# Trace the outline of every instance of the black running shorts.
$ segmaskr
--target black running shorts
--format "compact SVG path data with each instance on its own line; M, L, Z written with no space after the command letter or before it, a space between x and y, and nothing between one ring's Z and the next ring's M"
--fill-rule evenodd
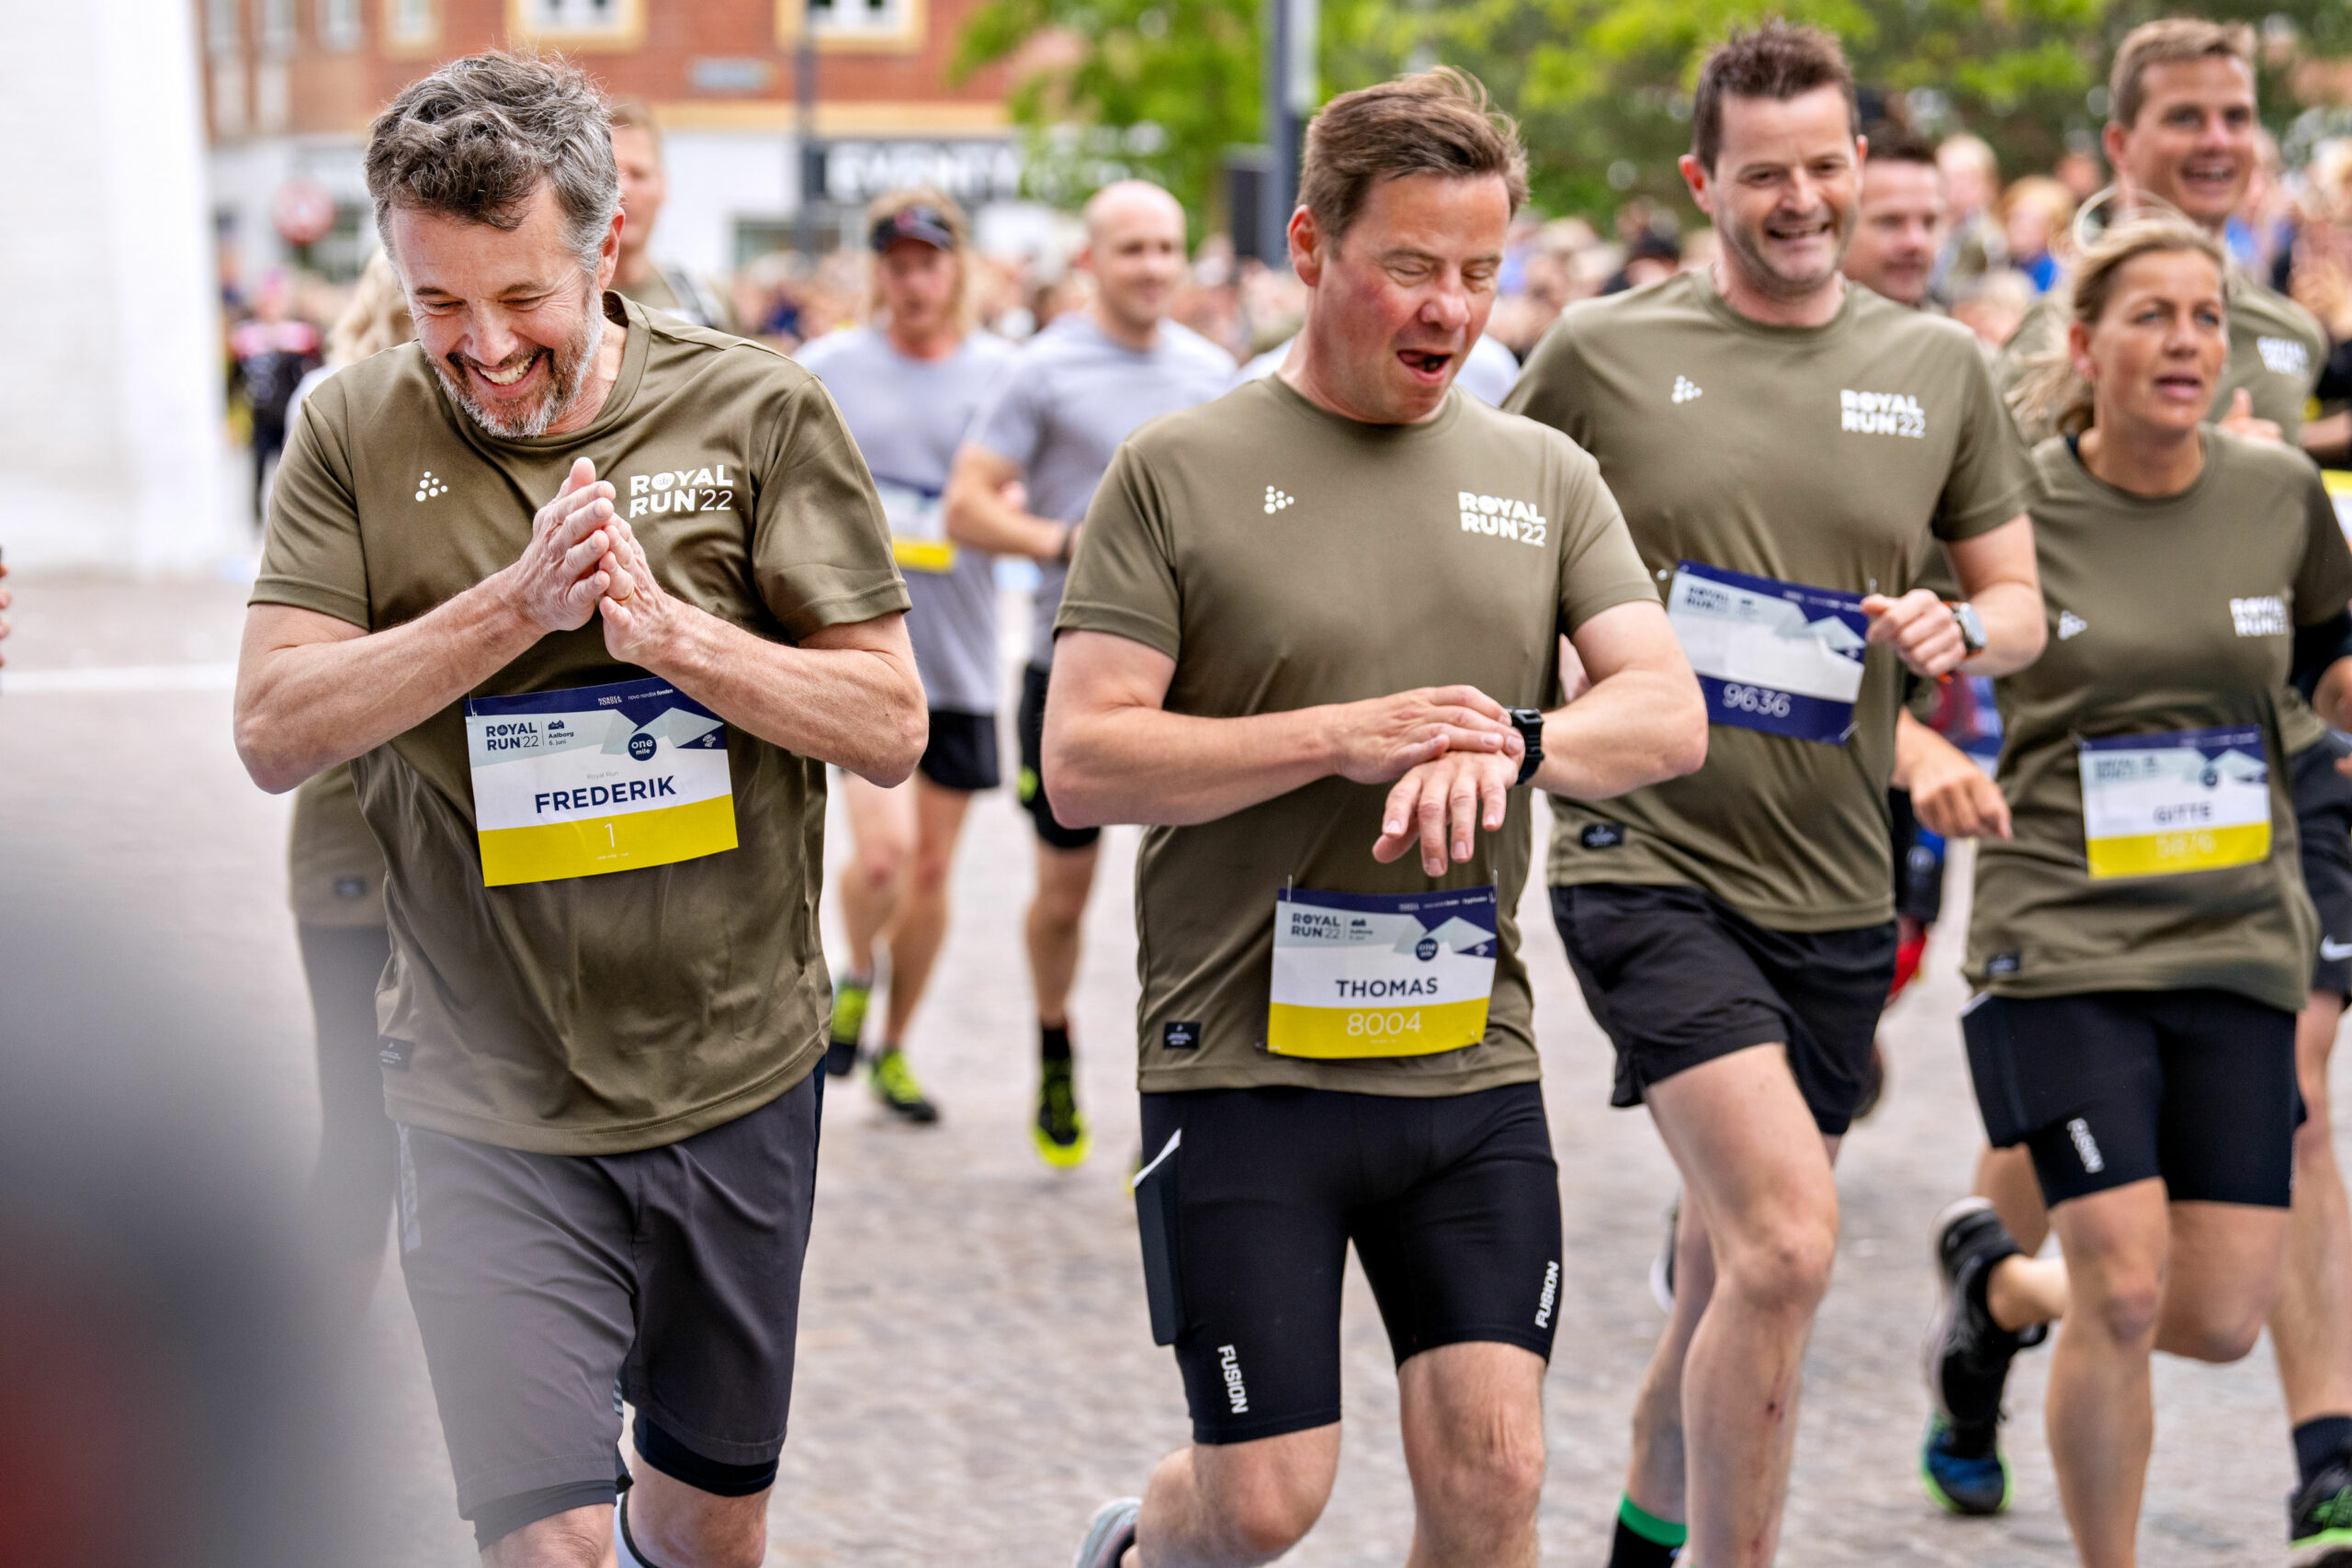
M2293 1136L2301 1108L2295 1075L2294 1014L2230 992L2191 989L2156 992L2108 992L2041 998L1979 997L1962 1016L1970 1066L1989 1140L1997 1146L2027 1145L2048 1205L2160 1176L2171 1199L2286 1208L2290 1201Z
M2352 740L2333 733L2290 760L2290 776L2304 884L2320 917L2321 940L2312 987L2352 998L2352 780L2336 771L2335 761L2352 752Z
M1648 1087L1697 1066L1758 1044L1783 1043L1795 1083L1825 1136L1846 1133L1860 1098L1875 1030L1893 982L1897 942L1895 923L1820 932L1779 931L1759 927L1696 887L1589 884L1550 888L1555 923L1591 1012L1617 1048L1614 1106L1639 1105Z
M526 1153L414 1127L401 1128L400 1237L403 1267L456 1477L458 1507L483 1542L567 1508L613 1501L623 1395L662 1436L639 1441L639 1459L708 1491L711 1477L771 1472L784 1440L792 1380L800 1277L813 1194L823 1075L815 1072L762 1109L672 1145L608 1156Z
M1021 768L1016 787L1021 806L1031 817L1038 839L1050 848L1066 851L1084 850L1095 844L1101 836L1099 828L1066 828L1055 818L1042 782L1042 738L1044 711L1050 671L1033 664L1024 667L1017 725Z
M1396 1362L1442 1345L1474 1341L1514 1344L1549 1359L1561 1290L1561 1223L1557 1179L1539 1085L1528 1082L1450 1098L1413 1099L1285 1087L1143 1094L1145 1168L1135 1185L1155 1340L1175 1347L1197 1442L1223 1445L1335 1424L1341 1412L1340 1321L1344 1259L1351 1241L1377 1299Z
M933 708L929 712L929 738L917 767L923 776L941 788L962 792L978 792L995 788L1001 782L996 719L994 714L974 714Z

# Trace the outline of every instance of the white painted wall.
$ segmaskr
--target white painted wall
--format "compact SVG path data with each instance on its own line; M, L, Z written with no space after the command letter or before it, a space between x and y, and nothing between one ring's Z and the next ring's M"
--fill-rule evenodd
M0 142L28 151L13 170L15 206L25 224L0 245L0 298L11 300L9 331L0 341L0 545L12 567L92 566L154 572L204 566L238 544L221 503L220 328L203 172L191 6L183 0L107 0L102 4L7 5L8 48L0 53Z
M662 138L669 194L651 243L654 254L709 278L724 277L735 269L734 235L738 219L781 219L797 211L798 200L797 154L791 136L741 132L669 131Z

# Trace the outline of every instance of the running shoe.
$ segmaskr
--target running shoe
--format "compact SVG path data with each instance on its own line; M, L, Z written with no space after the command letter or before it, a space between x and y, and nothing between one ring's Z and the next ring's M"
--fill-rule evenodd
M1119 1568L1125 1552L1134 1545L1141 1499L1128 1496L1104 1504L1096 1513L1071 1562L1071 1568Z
M1648 1273L1650 1293L1661 1311L1670 1315L1674 1310L1675 1262L1679 1208L1679 1192L1665 1211L1664 1234L1658 1249L1653 1258Z
M894 1115L910 1123L930 1124L939 1121L939 1111L923 1093L907 1064L902 1051L898 1046L885 1046L873 1056L869 1064L869 1082L877 1100Z
M2009 1492L2007 1464L1996 1448L2004 1390L2010 1361L2018 1351L2046 1338L2046 1325L2014 1333L1995 1324L1984 1303L1984 1279L1994 1264L2022 1250L2006 1230L1988 1200L1971 1196L1946 1207L1936 1224L1936 1258L1945 1290L1928 1344L1926 1371L1936 1414L1923 1446L1922 1472L1930 1498L1952 1512L1975 1515L1997 1513L2007 1506Z
M2352 1450L2346 1450L2290 1499L2290 1568L2352 1568Z
M1042 1062L1036 1111L1031 1135L1039 1155L1049 1166L1068 1169L1083 1162L1091 1150L1091 1136L1084 1118L1076 1106L1072 1062L1066 1058Z
M871 979L859 980L842 974L833 977L833 1007L824 1068L829 1077L842 1077L852 1074L859 1057L859 1043L870 1000Z
M2011 1500L2012 1479L2007 1461L1995 1441L1985 1441L1973 1450L1957 1439L1954 1427L1939 1413L1930 1416L1922 1450L1921 1477L1929 1497L1940 1506L1956 1515L1987 1517L2007 1511Z

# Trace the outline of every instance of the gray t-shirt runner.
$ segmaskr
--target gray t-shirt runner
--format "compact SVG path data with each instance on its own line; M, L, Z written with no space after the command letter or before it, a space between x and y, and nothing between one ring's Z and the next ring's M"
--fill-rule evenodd
M860 326L831 333L803 346L795 357L823 380L867 464L893 532L893 548L913 604L906 621L929 706L935 710L987 715L998 706L996 592L992 556L946 540L941 502L954 456L982 395L1015 352L1013 345L986 332L975 332L946 359L922 361L899 353L880 331Z
M1137 352L1111 340L1086 312L1061 315L1016 352L973 419L968 439L1020 467L1032 514L1057 522L1081 522L1105 469L1127 435L1148 420L1216 399L1228 389L1237 369L1231 355L1174 321L1162 321L1153 348ZM1039 668L1051 668L1055 625L1068 572L1064 565L1043 562L1035 601L1035 630L1030 660Z

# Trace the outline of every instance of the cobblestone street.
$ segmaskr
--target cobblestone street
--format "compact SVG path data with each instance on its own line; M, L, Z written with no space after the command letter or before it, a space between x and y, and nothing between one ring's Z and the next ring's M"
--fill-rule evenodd
M1132 829L1113 834L1091 922L1075 1024L1095 1156L1076 1173L1045 1169L1025 1134L1035 1050L1019 927L1031 880L1030 831L1004 790L974 809L956 871L957 919L909 1052L945 1115L930 1132L886 1124L860 1086L834 1086L801 1326L794 1426L775 1501L771 1564L1061 1566L1097 1502L1140 1489L1150 1464L1188 1433L1173 1361L1150 1345L1125 1177L1134 1152ZM122 582L22 575L0 694L0 816L20 862L0 873L19 890L65 885L141 911L175 933L169 955L234 1008L253 1070L283 1105L289 1170L316 1132L310 1021L283 885L288 803L253 789L231 750L229 686L244 590L218 581ZM1918 1351L1933 1298L1927 1222L1965 1183L1981 1132L1958 1042L1957 924L1946 922L1918 986L1888 1021L1888 1103L1846 1142L1839 1271L1811 1350L1783 1562L1791 1568L1906 1564L2014 1568L2073 1562L2040 1427L2047 1351L2027 1356L2012 1389L2016 1510L1994 1522L1945 1518L1923 1498L1915 1468L1926 1404ZM1608 1110L1608 1048L1583 1010L1536 885L1522 904L1569 1237L1559 1346L1549 1378L1543 1562L1599 1568L1621 1480L1628 1409L1661 1317L1645 1284L1674 1176L1645 1116ZM2157 1442L2141 1549L2148 1568L2278 1563L2291 1460L2268 1344L2230 1369L2159 1361ZM363 1529L399 1568L458 1568L470 1562L398 1270L388 1268L359 1347L377 1380L363 1443L374 1490ZM1402 1562L1411 1527L1386 1343L1360 1276L1351 1275L1345 1459L1329 1512L1291 1562L1314 1568Z

